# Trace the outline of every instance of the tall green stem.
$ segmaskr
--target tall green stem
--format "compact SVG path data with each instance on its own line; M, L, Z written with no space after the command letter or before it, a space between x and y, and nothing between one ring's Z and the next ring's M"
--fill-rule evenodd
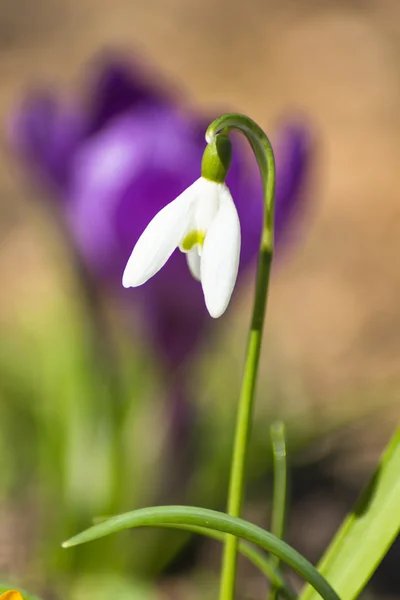
M224 133L234 128L246 136L256 157L263 182L264 204L264 213L253 310L237 417L231 468L227 510L230 515L237 517L241 515L243 502L246 461L252 421L255 390L260 354L271 265L273 254L274 226L275 161L271 144L265 133L254 121L241 114L228 114L217 119L207 128L206 141L211 142L222 129ZM238 539L232 536L227 536L223 559L220 593L220 600L233 600L235 594Z

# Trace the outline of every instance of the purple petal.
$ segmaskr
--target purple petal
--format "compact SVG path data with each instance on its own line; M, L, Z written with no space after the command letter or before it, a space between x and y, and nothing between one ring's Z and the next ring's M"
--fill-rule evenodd
M123 270L134 245L150 221L160 209L175 198L200 175L201 160L205 145L203 127L201 138L197 121L183 115L175 110L153 107L133 110L114 120L86 143L74 160L74 173L68 215L77 243L86 260L99 276L113 279L119 287ZM143 287L125 293L141 303L149 328L150 339L167 367L174 369L190 356L205 335L205 328L210 319L205 308L201 286L190 276L184 255L176 251L163 269Z
M173 102L171 91L166 86L161 85L159 76L150 73L148 68L143 61L129 59L125 56L115 53L105 52L94 61L92 68L94 82L89 86L90 92L88 111L90 117L87 131L88 135L93 134L109 123L109 121L125 112L143 105L147 107L154 105L162 106Z
M274 144L276 161L275 232L276 249L279 256L283 245L288 239L295 217L301 215L304 210L305 197L304 193L310 170L310 164L312 157L312 141L309 129L306 125L296 121L285 124L280 130L278 141ZM227 181L236 204L241 224L242 236L242 244L240 270L241 273L258 256L263 216L263 198L261 178L253 156L248 157L239 140L235 141L232 163Z
M227 184L229 187L237 209L240 221L241 227L242 244L240 261L239 276L246 270L250 263L254 262L259 250L260 241L263 217L263 195L261 178L257 166L245 140L240 135L233 140L234 146L231 167L227 179Z
M75 156L69 210L68 215L79 246L86 259L99 274L114 272L114 279L120 278L133 246L154 215L166 204L172 200L199 175L202 150L193 140L191 121L180 116L177 112L153 107L133 110L114 120L97 135L92 137Z
M78 112L70 106L62 105L51 91L39 91L28 94L20 106L11 117L8 130L10 144L13 149L30 167L36 175L58 188L63 188L67 183L71 158L83 137L83 124Z
M299 121L288 123L282 128L276 151L277 170L276 195L275 227L276 243L279 245L286 235L296 216L300 216L304 208L304 193L310 172L310 165L313 154L312 139L309 127Z
M165 268L161 270L158 277L154 277L141 289L139 295L149 328L150 336L156 355L160 356L167 370L174 371L193 359L193 354L201 347L201 342L206 339L208 330L212 322L206 310L200 284L189 273L184 255L177 250L170 259Z

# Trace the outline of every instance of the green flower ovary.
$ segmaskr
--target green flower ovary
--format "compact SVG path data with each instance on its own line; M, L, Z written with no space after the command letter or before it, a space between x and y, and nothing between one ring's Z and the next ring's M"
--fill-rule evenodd
M203 178L216 183L224 183L231 164L232 152L232 146L229 137L222 133L216 135L214 140L207 145L203 155L201 173Z
M194 246L198 244L202 249L206 235L205 231L197 230L192 230L185 236L181 243L180 248L185 252L189 252Z

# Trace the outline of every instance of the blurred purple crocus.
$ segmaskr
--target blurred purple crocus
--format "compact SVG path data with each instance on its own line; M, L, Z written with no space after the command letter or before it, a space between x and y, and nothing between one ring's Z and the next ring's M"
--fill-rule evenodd
M134 244L155 214L199 177L202 156L205 146L204 132L212 118L185 109L174 93L138 66L114 56L96 65L92 82L88 85L90 97L86 106L71 102L47 89L38 89L27 94L11 119L10 136L13 149L36 177L50 189L61 208L76 246L93 277L120 290L123 271ZM189 275L184 255L176 251L165 267L142 288L122 292L141 306L152 344L168 375L180 372L204 338L212 321L205 308L200 284ZM291 122L282 127L277 143L276 240L279 248L296 212L300 209L310 158L310 136L302 122ZM244 142L239 138L234 142L232 163L227 182L235 200L241 224L242 244L239 276L257 257L262 220L262 194L260 177Z
M88 105L84 106L69 102L47 89L39 89L28 94L12 118L10 131L13 148L37 177L47 184L61 205L74 240L86 264L97 278L119 286L123 270L135 242L156 213L199 177L201 159L205 147L204 132L211 119L185 110L170 90L154 82L144 70L118 57L112 57L95 67ZM184 258L177 251L163 270L140 290L131 290L127 293L143 304L153 344L169 369L181 365L198 345L210 320L204 308L200 286L188 273ZM293 214L299 209L310 156L310 141L308 132L301 123L295 122L282 127L277 145L276 239L278 246L292 221ZM234 147L232 164L227 182L237 205L242 231L241 273L256 258L262 221L262 199L260 178L243 145L239 139Z

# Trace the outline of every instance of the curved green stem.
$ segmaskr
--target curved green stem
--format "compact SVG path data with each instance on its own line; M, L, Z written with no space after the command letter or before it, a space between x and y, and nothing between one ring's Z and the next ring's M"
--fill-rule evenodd
M266 135L254 121L241 114L227 114L215 120L207 129L206 140L210 143L221 130L236 129L246 136L256 157L262 178L264 197L264 213L254 303L241 391L238 408L231 468L227 510L230 515L238 517L242 512L246 463L253 411L255 388L259 362L271 264L273 255L274 227L275 160L272 147ZM226 542L221 577L220 600L233 600L235 593L238 540L229 536Z
M320 595L325 600L340 600L336 593L324 578L309 561L283 541L260 527L241 519L209 509L183 506L159 506L141 509L113 517L82 532L65 542L62 547L69 547L97 539L118 531L133 527L154 526L172 524L187 526L197 526L200 533L202 529L211 529L240 538L255 544L277 556L284 562L302 576Z

